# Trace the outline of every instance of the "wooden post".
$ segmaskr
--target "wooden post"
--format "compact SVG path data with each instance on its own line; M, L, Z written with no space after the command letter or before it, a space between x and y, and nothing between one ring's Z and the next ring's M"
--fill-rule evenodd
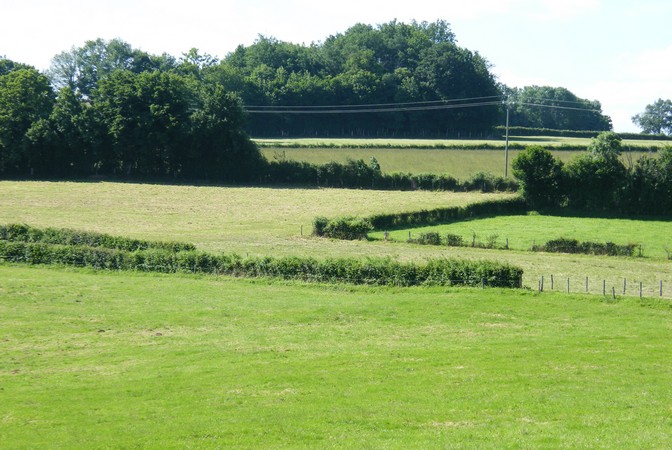
M300 235L302 238L303 234L303 225L301 225L300 228Z
M554 287L554 278L552 274L551 274L550 278L551 282L551 291L553 291Z
M606 280L603 280L603 296L606 296Z
M642 298L643 294L643 284L641 281L639 284L639 295L640 299Z
M623 283L623 295L627 294L626 293L626 290L627 282L626 278L624 278Z
M585 281L585 285L586 293L590 292L589 291L589 280L588 276L586 276Z
M612 287L612 295L613 299L616 299L615 288L616 287Z
M568 278L567 281L567 292L570 293L570 278Z
M540 292L543 292L544 286L544 276L542 275L540 287Z
M664 296L663 295L663 282L664 281L660 280L660 297Z

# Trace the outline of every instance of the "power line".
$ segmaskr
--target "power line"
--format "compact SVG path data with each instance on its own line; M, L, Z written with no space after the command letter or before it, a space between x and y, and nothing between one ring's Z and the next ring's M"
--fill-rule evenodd
M555 109L572 110L579 111L592 112L601 113L602 111L601 110L593 109L580 108L560 106L554 105L548 105L532 103L525 102L521 102L517 104L519 104L527 106L532 106L550 108Z
M317 110L305 109L301 110L297 109L252 110L246 109L249 114L340 114L363 113L407 112L412 111L446 110L451 109L458 109L463 108L501 105L501 101L485 102L445 105L408 107L392 107L380 108L358 109L325 109ZM369 105L361 105L364 108Z
M376 107L399 106L399 107L411 105L436 104L442 103L442 104L466 101L496 99L502 99L504 95L499 95L495 96L489 96L442 100L407 102L368 104L357 104L335 105L316 105L294 106L279 106L271 105L247 106L248 109L326 109L349 108L369 108Z

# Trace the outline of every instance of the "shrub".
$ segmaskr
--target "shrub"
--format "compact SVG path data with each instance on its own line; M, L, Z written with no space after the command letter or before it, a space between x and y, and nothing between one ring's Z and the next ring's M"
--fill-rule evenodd
M350 240L366 239L369 232L373 230L373 227L368 219L352 217L341 217L328 221L323 230L323 236L337 239Z

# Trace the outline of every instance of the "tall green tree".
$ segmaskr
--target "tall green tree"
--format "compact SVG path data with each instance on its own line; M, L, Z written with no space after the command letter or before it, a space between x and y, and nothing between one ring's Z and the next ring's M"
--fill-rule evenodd
M563 163L549 151L540 146L530 146L513 160L512 167L514 176L521 181L523 195L530 206L536 209L559 207L563 200Z
M32 146L27 134L33 125L39 121L49 117L54 103L54 94L47 77L32 68L23 68L10 71L4 75L0 75L0 173L29 174L31 169L39 158L39 149Z
M636 115L632 117L633 123L640 127L645 134L663 134L672 135L672 100L657 99L653 104L647 105L644 112Z

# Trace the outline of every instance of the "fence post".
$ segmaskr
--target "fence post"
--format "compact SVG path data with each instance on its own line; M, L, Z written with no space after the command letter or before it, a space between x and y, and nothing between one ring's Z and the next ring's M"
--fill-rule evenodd
M544 277L542 274L540 288L540 292L543 292L544 286Z
M568 278L567 281L567 292L570 293L570 278Z
M624 278L623 283L623 295L627 294L626 293L626 289L627 283L626 278Z
M616 299L615 288L616 287L612 287L612 296L614 300Z
M551 274L550 278L551 282L551 292L554 288L554 278L552 274Z
M643 294L643 284L641 281L639 284L639 295L640 299L642 298Z
M588 276L586 276L585 281L585 285L586 293L590 292L589 291L589 280Z
M603 296L606 296L606 280L603 280Z
M663 282L664 281L660 280L660 297L663 297Z

